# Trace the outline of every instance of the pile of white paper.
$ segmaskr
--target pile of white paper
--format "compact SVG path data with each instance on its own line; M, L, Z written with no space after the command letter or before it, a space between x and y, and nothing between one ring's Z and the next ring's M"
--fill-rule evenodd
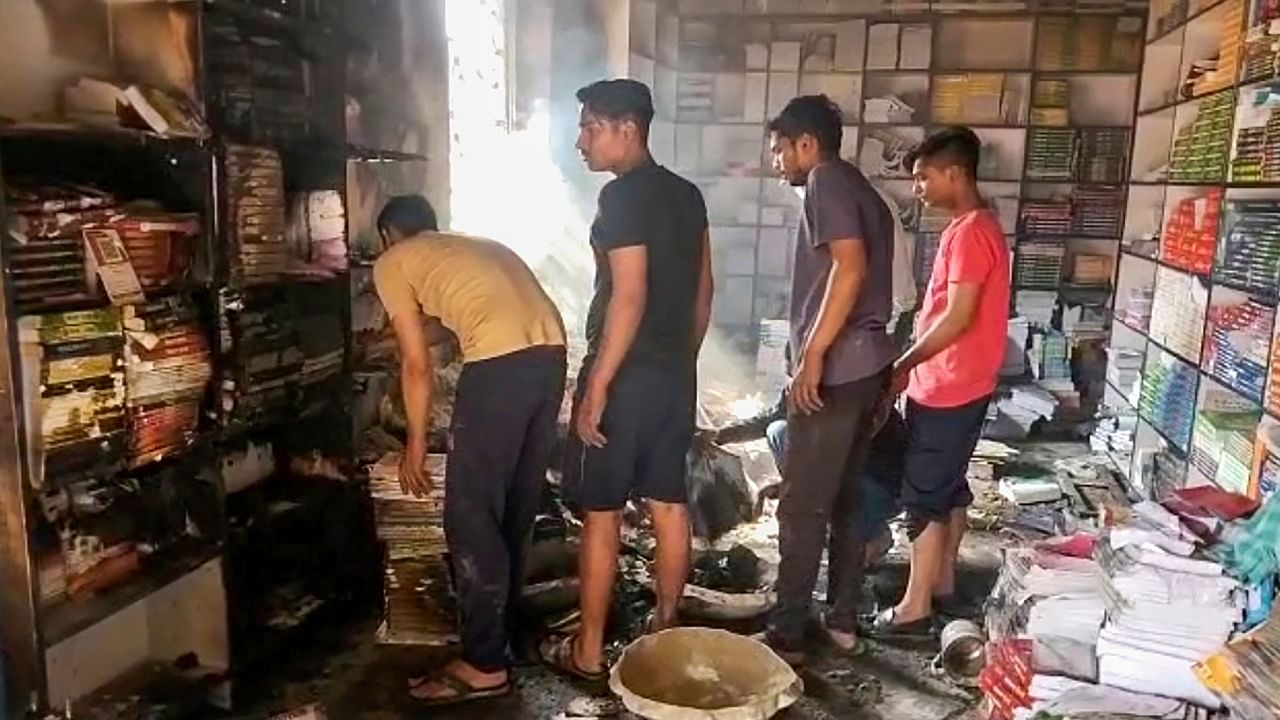
M1029 432L1034 423L1042 419L1052 419L1059 404L1053 394L1035 385L1020 385L1014 387L1010 395L998 401L998 409L1002 418L1012 422L1024 437Z
M1119 715L1180 720L1186 717L1186 704L1177 700L1130 692L1116 688L1095 685L1064 677L1038 674L1033 677L1029 693L1033 701L1031 708L1023 708L1016 720L1029 719L1042 712L1055 717L1074 717L1088 714L1107 716Z
M1034 637L1054 636L1067 638L1092 645L1096 644L1105 619L1106 607L1102 596L1095 593L1080 593L1059 595L1041 600L1031 609L1027 632Z
M1108 352L1107 379L1118 389L1126 394L1126 398L1135 404L1141 379L1141 371L1144 360L1144 353L1139 350L1117 347L1109 347Z
M1058 500L1062 497L1062 490L1055 478L1029 478L1007 477L1002 479L999 484L999 493L1006 499L1015 504L1021 505L1051 502Z
M1106 614L1105 578L1096 561L1042 552L1010 553L1003 576L1021 576L1011 581L1007 595L1016 604L1031 603L1027 624L1021 634L1032 641L1032 663L1036 671L1069 676L1087 680L1096 678L1096 644Z
M1184 720L1222 707L1219 698L1202 684L1193 666L1220 651L1243 617L1244 593L1238 582L1226 576L1220 563L1195 557L1199 542L1178 517L1155 502L1143 502L1133 506L1131 517L1094 541L1109 546L1094 553L1100 560L1074 558L1040 550L1020 549L1007 551L995 596L1018 608L1030 604L1025 625L1009 629L1032 642L1033 677L1028 693L1033 704L1014 715L1025 720L1043 712L1055 717L1109 717L1128 716Z
M1018 599L1085 595L1102 593L1103 577L1100 569L1095 561L1045 553L1036 553L1034 563L1020 581L1021 591L1017 595Z
M1099 683L1127 690L1179 699L1210 708L1220 707L1217 697L1202 685L1193 670L1193 665L1222 647L1242 617L1242 595L1237 582L1225 576L1220 563L1190 557L1196 548L1194 537L1175 516L1156 503L1146 502L1135 505L1135 517L1129 524L1112 529L1108 541L1122 556L1121 566L1113 574L1109 582L1124 603L1110 614L1098 641Z
M1114 410L1115 414L1109 417L1104 417L1099 420L1090 438L1090 448L1096 452L1109 451L1119 458L1123 459L1130 458L1133 452L1138 417L1130 408L1122 410Z

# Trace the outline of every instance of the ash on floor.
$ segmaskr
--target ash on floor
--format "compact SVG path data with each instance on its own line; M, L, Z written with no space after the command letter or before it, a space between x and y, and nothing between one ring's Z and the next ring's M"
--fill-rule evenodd
M274 675L244 689L252 705L234 716L245 720L263 718L314 702L323 707L331 719L391 720L421 716L426 710L410 701L405 679L449 658L449 650L378 645L373 638L377 620L330 629L297 652L293 660L280 666ZM937 649L932 641L913 646L872 643L871 652L853 660L819 657L802 672L807 697L780 717L784 720L825 720L839 718L962 718L976 703L976 696L933 677L929 665ZM579 717L629 717L611 704L592 700L572 684L536 664L516 669L517 692L507 698L449 709L430 709L432 718L538 720ZM961 591L971 597L983 597L993 581L1000 562L996 536L976 531L967 537L962 553ZM906 583L905 557L897 551L874 576L876 595L881 602L894 601Z
M268 676L239 681L236 694L241 707L231 716L239 720L260 720L316 702L332 720L391 720L429 715L433 718L539 720L578 717L630 717L613 703L589 697L573 685L534 663L515 669L516 692L507 698L444 709L426 709L415 704L407 693L406 679L448 659L450 650L380 645L373 640L378 619L372 619L319 631ZM929 668L937 650L936 639L913 645L872 643L869 653L857 658L816 657L802 673L807 697L778 717L784 720L822 720L838 718L978 718L978 695L937 678ZM958 582L960 595L976 601L986 596L1001 564L1001 507L992 466L1010 460L1007 456L975 461L970 473L977 500L971 511L971 531L964 540ZM763 580L770 583L776 566L776 525L768 515L762 521L738 528L719 540L714 547L726 550L738 543L753 549L762 560ZM905 586L907 567L904 538L899 535L898 542L880 567L869 573L877 603L895 602ZM1024 447L1018 461L1020 466L1036 465L1051 473L1055 461L1088 454L1081 444L1059 444ZM1002 450L989 447L998 457Z

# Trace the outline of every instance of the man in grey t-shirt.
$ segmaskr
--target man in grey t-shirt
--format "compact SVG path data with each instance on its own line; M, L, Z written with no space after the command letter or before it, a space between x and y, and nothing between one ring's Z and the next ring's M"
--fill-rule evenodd
M824 620L825 635L840 649L853 652L860 648L855 632L864 558L860 529L861 467L872 435L876 406L883 395L896 352L886 328L892 309L894 220L882 199L859 170L838 157L842 133L841 110L825 96L796 97L769 126L774 167L794 186L805 188L792 280L788 438L782 470L783 486L778 512L781 561L776 589L778 597L766 640L785 659L796 664L804 659L802 641L823 548L829 543L829 609Z

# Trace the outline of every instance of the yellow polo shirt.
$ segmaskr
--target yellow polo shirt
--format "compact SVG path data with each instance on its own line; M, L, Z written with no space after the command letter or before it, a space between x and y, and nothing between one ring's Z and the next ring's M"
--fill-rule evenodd
M539 346L565 346L566 340L560 313L523 260L509 248L495 241L453 233L424 233L394 244L379 257L374 266L375 288L390 317L395 318L411 312L433 317L457 336L465 362L476 362Z

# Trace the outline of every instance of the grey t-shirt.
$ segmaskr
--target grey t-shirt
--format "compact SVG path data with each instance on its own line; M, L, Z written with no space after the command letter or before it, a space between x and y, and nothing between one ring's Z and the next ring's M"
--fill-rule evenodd
M892 310L892 271L894 232L893 219L887 206L860 170L844 160L832 160L815 167L808 177L796 242L790 309L792 366L797 362L818 316L832 265L828 244L835 240L853 238L863 241L867 259L867 271L857 299L842 330L826 355L823 379L825 385L844 384L874 375L892 362L896 354L891 337L885 331Z

